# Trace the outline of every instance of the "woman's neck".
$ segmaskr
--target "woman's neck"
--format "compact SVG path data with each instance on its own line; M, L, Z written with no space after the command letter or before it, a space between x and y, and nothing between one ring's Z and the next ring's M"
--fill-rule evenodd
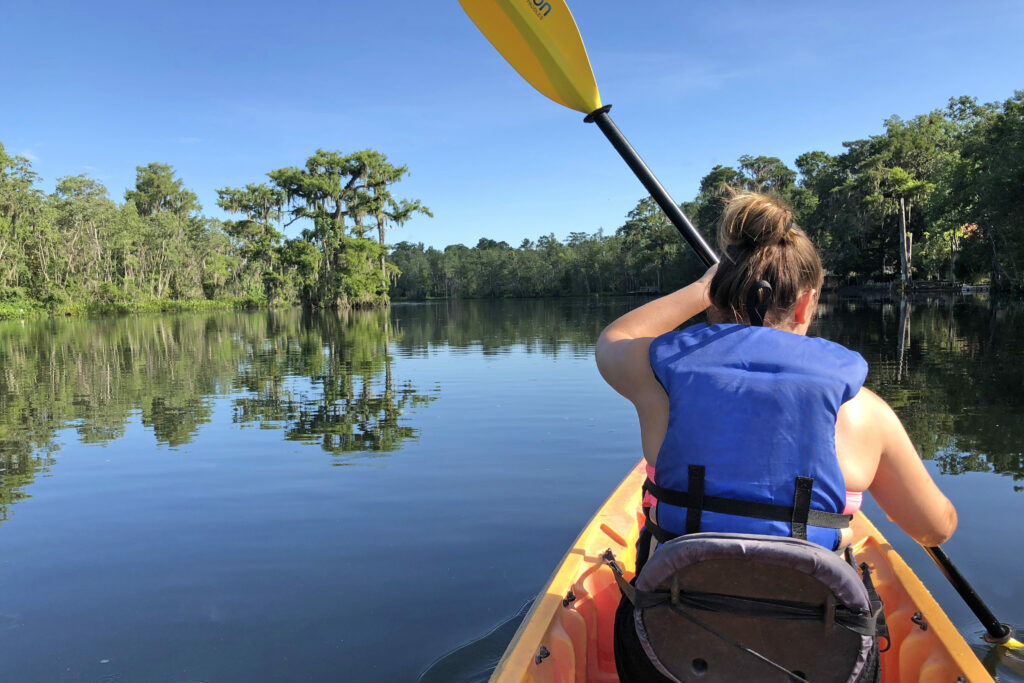
M736 320L735 315L712 304L707 311L708 325L722 324L749 324L749 322ZM791 319L784 324L779 325L771 324L766 324L765 327L769 327L792 333L802 334L806 334L806 326L801 332L800 327L795 320Z

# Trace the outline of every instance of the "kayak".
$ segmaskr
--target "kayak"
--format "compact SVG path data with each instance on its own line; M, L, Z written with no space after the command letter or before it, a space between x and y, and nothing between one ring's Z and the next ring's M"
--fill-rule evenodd
M615 490L573 544L533 604L491 676L490 683L618 683L613 648L614 615L620 600L620 590L603 554L610 549L630 580L635 560L635 547L643 517L640 506L645 470L642 460ZM870 564L876 589L884 601L891 645L881 656L882 683L995 683L993 679L927 589L866 516L859 512L851 524L854 535L853 549L858 561Z

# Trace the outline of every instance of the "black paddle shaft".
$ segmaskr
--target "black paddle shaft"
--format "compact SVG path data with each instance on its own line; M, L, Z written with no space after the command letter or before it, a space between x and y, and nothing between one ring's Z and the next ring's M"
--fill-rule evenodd
M677 204L668 193L636 151L608 115L611 105L605 105L586 116L584 120L589 123L596 123L601 130L684 238L696 252L706 266L710 267L719 261L718 257Z
M986 640L995 643L1005 643L1014 633L1013 629L1007 625L1000 622L989 609L962 575L943 550L937 546L925 547L925 549L985 628L987 632Z

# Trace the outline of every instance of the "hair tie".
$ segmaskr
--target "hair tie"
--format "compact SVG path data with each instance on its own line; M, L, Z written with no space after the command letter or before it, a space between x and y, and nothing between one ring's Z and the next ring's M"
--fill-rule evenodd
M762 279L754 285L748 294L746 303L747 315L751 325L756 326L763 326L767 312L771 304L773 296L773 289L770 283Z

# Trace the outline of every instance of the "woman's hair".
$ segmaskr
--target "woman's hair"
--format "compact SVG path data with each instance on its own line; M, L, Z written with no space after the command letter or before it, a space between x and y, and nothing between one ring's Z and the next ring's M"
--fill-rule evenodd
M719 222L719 245L723 258L710 284L710 300L721 313L737 322L750 324L758 314L750 310L755 302L767 303L763 321L765 325L782 326L789 320L801 291L808 289L820 291L823 281L823 271L820 258L805 232L794 223L792 210L780 200L761 194L749 192L734 192L726 205ZM770 294L760 284L763 280L771 286Z

